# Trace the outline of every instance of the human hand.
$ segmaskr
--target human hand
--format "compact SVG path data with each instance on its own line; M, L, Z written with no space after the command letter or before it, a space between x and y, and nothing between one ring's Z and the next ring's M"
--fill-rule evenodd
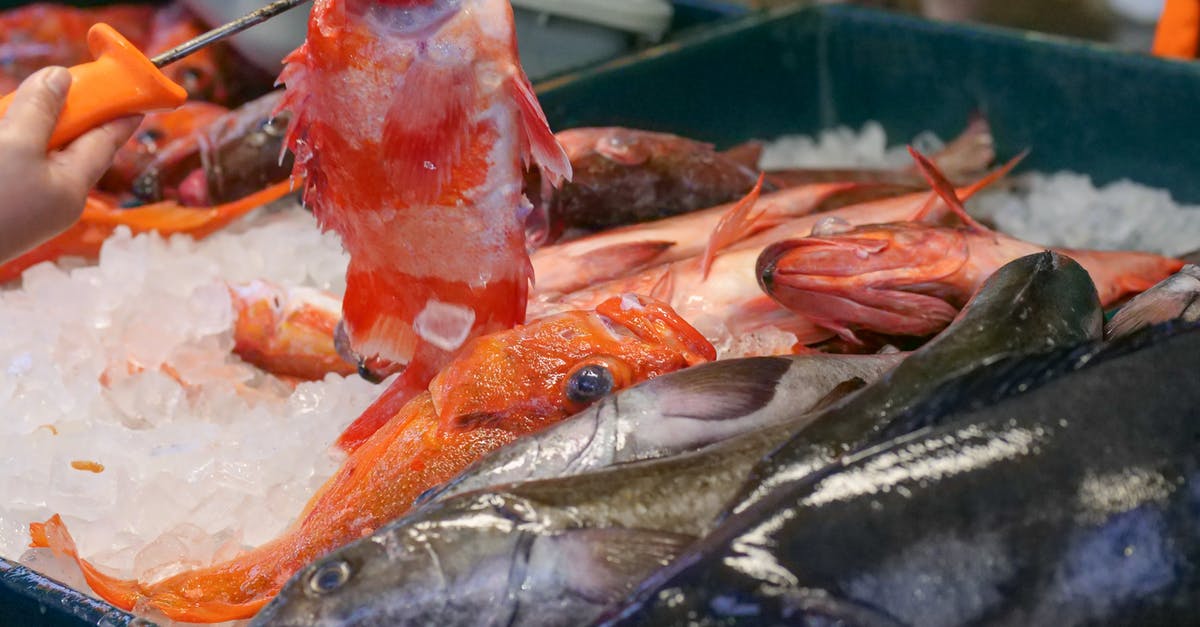
M110 166L117 151L134 133L141 121L140 115L114 121L89 131L61 150L49 152L48 144L62 110L72 78L66 68L56 67L42 70L27 78L17 90L6 114L0 121L0 197L0 261L8 261L71 227L81 216L88 193Z

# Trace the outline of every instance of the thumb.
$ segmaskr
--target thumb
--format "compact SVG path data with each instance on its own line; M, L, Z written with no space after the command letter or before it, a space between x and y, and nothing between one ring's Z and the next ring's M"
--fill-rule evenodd
M67 69L60 67L50 67L31 75L18 88L6 113L0 122L13 139L22 146L37 151L45 152L62 110L73 78Z

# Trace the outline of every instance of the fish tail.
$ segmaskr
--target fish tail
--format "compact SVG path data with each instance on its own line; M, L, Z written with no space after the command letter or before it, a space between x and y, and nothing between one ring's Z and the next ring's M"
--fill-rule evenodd
M185 572L153 584L143 585L135 580L124 580L104 574L88 562L79 557L76 545L59 515L55 515L44 523L30 524L31 547L51 549L57 553L67 555L77 563L92 590L106 601L129 612L141 606L158 610L172 620L191 623L214 623L251 618L276 594L288 577L303 564L289 564L286 559L289 551L281 550L274 542L228 562L197 570ZM249 574L254 572L272 574L248 584Z
M77 547L60 515L56 514L44 523L30 523L31 548L49 548L57 554L66 555L75 561L91 588L106 601L117 607L128 611L133 610L136 603L142 596L142 590L136 581L119 579L102 573L92 565L78 555Z
M436 372L423 372L420 363L409 367L352 423L343 432L335 443L338 448L348 454L353 454L374 434L400 412L401 408L411 399L427 389L430 380L435 376Z
M765 179L765 175L761 173L754 188L741 200L734 205L722 218L712 234L702 258L701 265L702 274L704 279L708 278L713 262L720 251L735 243L749 234L758 220L764 215L765 210L760 208L757 212L753 212L759 199Z

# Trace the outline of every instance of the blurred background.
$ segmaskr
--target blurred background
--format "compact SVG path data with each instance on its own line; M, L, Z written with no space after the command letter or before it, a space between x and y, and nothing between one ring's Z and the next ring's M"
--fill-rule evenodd
M1150 47L1156 22L1166 0L850 0L846 3L897 10L941 20L982 23L1073 37L1111 44L1131 51L1147 51ZM814 0L732 0L752 8L765 8L789 4L812 4ZM817 0L816 3L838 3L831 0Z

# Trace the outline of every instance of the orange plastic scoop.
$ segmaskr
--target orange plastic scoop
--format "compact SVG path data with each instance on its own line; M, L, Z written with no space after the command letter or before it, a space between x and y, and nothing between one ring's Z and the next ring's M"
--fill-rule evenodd
M91 129L124 116L177 108L186 102L188 95L185 89L172 81L159 69L211 44L251 27L309 0L279 0L244 17L209 32L153 59L147 57L108 24L95 24L88 33L88 46L95 61L69 68L73 79L64 108L50 142L50 150L60 148ZM6 113L12 99L11 94L0 99L0 118Z
M156 110L177 108L186 102L188 95L185 89L172 81L164 74L142 53L108 24L95 24L88 33L88 44L95 61L70 68L73 80L64 109L50 143L51 149L59 148L91 129L112 120L128 115ZM12 100L12 94L0 99L0 117L5 114Z

